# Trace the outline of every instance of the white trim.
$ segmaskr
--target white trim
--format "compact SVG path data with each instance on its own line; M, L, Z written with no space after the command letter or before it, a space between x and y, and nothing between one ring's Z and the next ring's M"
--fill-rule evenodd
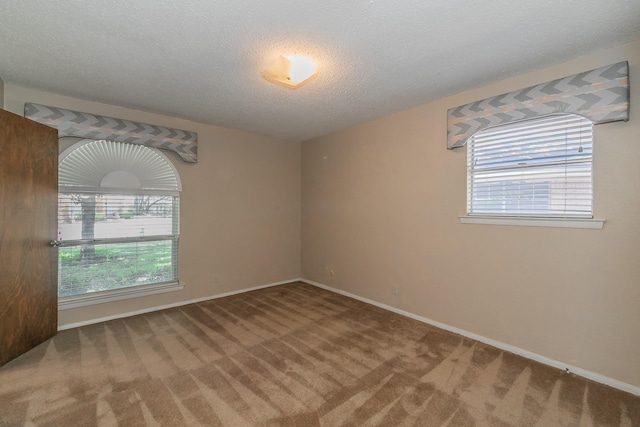
M372 300L365 298L306 279L301 279L302 282L345 296L355 299L436 327L486 344L508 352L516 354L537 362L569 372L573 373L584 378L616 388L635 395L640 396L640 387L629 384L594 372L558 361L520 348L515 346L498 341L455 327L421 316Z
M92 305L109 302L132 298L182 290L185 286L177 282L166 282L168 283L153 284L136 286L88 293L79 295L68 296L59 298L58 305L58 310L64 310Z
M460 222L464 224L506 225L507 226L525 226L542 227L565 228L598 229L602 229L606 220L602 219L565 218L534 218L510 217L488 216L459 216Z
M59 324L58 331L60 331L107 321L112 320L129 317L170 308L173 308L186 305L225 297L266 288L301 281L301 278L296 278L254 287L201 298L185 301L133 311L100 318L92 319L84 321L60 325Z

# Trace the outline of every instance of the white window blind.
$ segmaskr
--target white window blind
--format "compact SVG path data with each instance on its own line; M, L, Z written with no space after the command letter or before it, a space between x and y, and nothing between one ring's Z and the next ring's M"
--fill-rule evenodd
M173 195L76 193L60 193L58 198L59 240L62 244L59 250L59 296L62 297L147 284L178 281L179 198Z
M469 215L486 216L593 218L592 196L592 121L576 115L554 115L500 126L480 131L468 141L467 203Z

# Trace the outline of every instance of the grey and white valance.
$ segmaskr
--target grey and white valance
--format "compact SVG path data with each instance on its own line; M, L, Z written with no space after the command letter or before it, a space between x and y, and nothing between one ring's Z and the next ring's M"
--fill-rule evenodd
M552 81L457 107L448 110L447 148L451 149L463 146L472 135L481 130L489 127L552 114L565 113L577 114L589 119L596 124L622 120L626 121L629 117L629 71L628 62L624 61L618 63Z
M197 163L197 133L193 132L125 120L30 103L25 103L24 117L58 129L58 137L69 136L81 137L99 140L106 140L130 143L174 151L186 162Z

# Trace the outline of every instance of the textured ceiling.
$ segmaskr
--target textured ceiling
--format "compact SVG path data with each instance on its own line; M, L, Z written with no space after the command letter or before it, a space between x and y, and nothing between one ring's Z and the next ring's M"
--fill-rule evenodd
M296 141L301 141L504 78L543 67L640 37L640 0L316 0L133 0L0 0L0 76L7 83L31 87L65 95L179 117ZM309 54L319 63L319 77L295 91L265 82L259 73L281 54Z

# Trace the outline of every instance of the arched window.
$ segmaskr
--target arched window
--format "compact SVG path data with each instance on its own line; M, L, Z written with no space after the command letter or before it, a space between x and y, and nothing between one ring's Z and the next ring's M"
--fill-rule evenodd
M468 216L532 217L537 218L593 218L592 198L592 121L572 113L542 117L498 126L479 131L468 140L467 175Z
M101 140L83 140L70 147L60 155L59 168L58 222L59 258L59 294L61 307L84 305L180 288L178 281L179 206L180 178L174 166L159 150L141 145Z

